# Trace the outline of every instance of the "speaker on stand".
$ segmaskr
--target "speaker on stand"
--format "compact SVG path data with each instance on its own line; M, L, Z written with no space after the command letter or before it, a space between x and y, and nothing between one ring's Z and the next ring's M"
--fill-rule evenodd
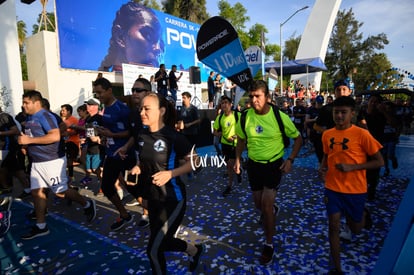
M192 100L192 102L199 101L197 102L202 103L202 101L197 97L196 90L196 84L200 84L201 82L201 76L200 67L196 66L191 66L189 72L189 76L190 84L193 84L194 90L194 96ZM198 107L199 104L193 104Z

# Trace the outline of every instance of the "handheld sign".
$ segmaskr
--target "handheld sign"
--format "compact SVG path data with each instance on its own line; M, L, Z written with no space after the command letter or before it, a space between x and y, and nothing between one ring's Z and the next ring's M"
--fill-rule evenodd
M245 50L245 56L249 67L253 76L255 76L261 67L262 65L262 50L257 46L251 46Z
M232 25L222 17L216 16L209 19L201 26L197 36L197 41L196 46L198 59L203 63L217 72L230 79L234 83L242 88L242 89L247 90L249 85L253 79L252 75L247 63L246 58L236 31Z

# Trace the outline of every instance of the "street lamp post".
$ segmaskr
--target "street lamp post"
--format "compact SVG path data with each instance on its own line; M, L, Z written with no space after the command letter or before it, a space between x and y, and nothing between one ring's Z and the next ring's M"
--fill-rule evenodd
M305 6L300 9L296 10L292 15L287 18L284 22L280 23L280 91L282 97L283 95L283 56L282 37L282 28L284 24L288 22L291 18L299 12L308 8L310 6Z

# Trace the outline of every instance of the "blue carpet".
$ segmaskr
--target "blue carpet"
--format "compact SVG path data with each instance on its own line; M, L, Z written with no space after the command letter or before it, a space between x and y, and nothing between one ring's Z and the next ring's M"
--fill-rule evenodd
M145 253L134 250L88 229L51 213L47 219L50 234L44 237L25 241L21 240L20 236L28 232L33 222L27 220L25 216L31 209L28 205L15 201L12 205L12 225L7 235L0 240L1 274L74 274L78 272L82 274L150 274L150 265Z
M209 167L198 173L192 181L187 182L188 200L187 212L179 235L181 239L205 243L206 251L201 257L201 263L196 274L325 274L329 269L329 247L327 235L327 219L323 202L323 184L317 176L318 163L315 155L303 148L299 157L295 160L293 172L285 176L276 200L281 209L277 222L277 232L275 237L276 255L273 264L267 267L261 266L258 261L264 240L263 230L258 222L259 214L255 212L245 172L242 184L236 184L233 193L224 199L221 195L227 180L222 177L226 167ZM12 225L9 232L0 242L1 274L102 274L150 274L150 266L145 251L148 240L145 236L148 232L131 227L103 236L85 227L50 213L47 221L51 231L48 236L28 241L21 241L20 236L27 231L32 223L26 220L25 215L29 210L29 205L15 202L12 207ZM378 188L377 199L366 206L372 211L374 226L370 231L364 230L350 242L343 242L341 255L344 272L352 274L368 274L372 272L409 180L413 177L414 149L414 137L403 136L397 150L400 165L398 169L392 170L390 176L381 178ZM188 262L183 253L171 253L167 255L168 274L183 274L188 272ZM214 147L198 148L199 155L215 155ZM124 235L131 236L134 240L126 245L120 238ZM97 218L107 219L106 215ZM95 226L100 226L99 219Z

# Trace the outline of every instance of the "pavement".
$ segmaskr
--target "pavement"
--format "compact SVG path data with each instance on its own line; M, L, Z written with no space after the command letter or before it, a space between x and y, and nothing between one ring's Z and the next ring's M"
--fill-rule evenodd
M284 176L276 201L281 209L277 219L277 233L275 237L275 255L273 263L268 266L261 266L258 261L264 241L263 232L259 223L259 214L254 208L245 172L242 183L237 183L231 195L225 198L221 194L226 185L225 167L212 166L205 168L191 179L183 177L187 187L187 212L177 236L191 243L203 243L206 250L202 255L200 264L193 274L326 274L329 269L329 247L327 235L327 219L323 202L323 184L317 176L318 163L315 154L303 147L299 156L295 161L293 172ZM47 274L151 274L145 250L148 242L149 228L143 229L136 228L143 210L140 206L126 207L134 216L134 221L116 233L110 230L110 226L119 215L105 197L96 196L99 187L96 178L87 187L77 184L84 175L78 166L75 170L76 183L82 195L95 199L97 204L97 217L92 223L87 223L79 205L50 196L48 203L49 214L46 220L52 233L29 241L22 241L19 237L22 232L26 232L33 223L25 218L25 214L30 211L31 199L13 203L10 233L0 239L1 274L22 274L26 273ZM381 177L376 199L366 206L371 210L374 226L370 231L365 230L350 241L342 243L342 264L345 272L355 274L366 274L372 272L405 190L413 175L411 167L414 162L414 136L402 136L397 149L399 168L391 171L389 177ZM167 253L167 268L169 274L188 274L189 257L182 253ZM209 161L215 153L212 146L199 148L199 154ZM128 202L133 198L127 195L122 201ZM17 186L14 192L19 193Z

